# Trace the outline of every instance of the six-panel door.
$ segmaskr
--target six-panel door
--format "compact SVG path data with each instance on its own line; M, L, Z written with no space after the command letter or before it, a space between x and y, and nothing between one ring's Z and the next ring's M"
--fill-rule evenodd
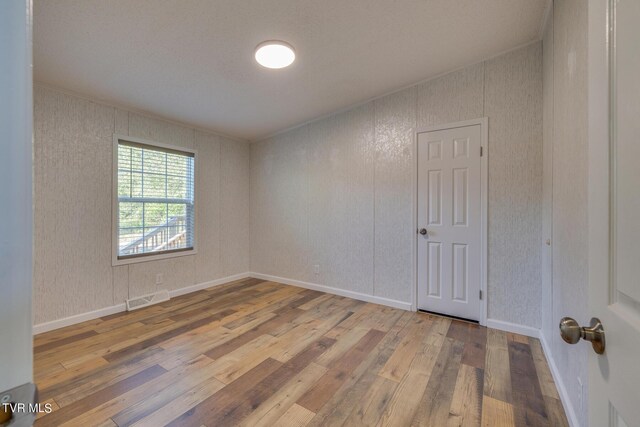
M594 0L583 6L589 8L589 109L589 192L588 196L589 256L588 262L589 306L588 316L577 320L584 325L589 323L589 317L598 317L604 328L606 343L604 354L596 354L589 343L580 343L582 348L570 349L570 357L579 357L580 352L588 352L589 359L588 405L576 408L575 412L589 412L589 426L629 427L640 426L640 181L640 80L640 51L638 43L640 39L640 2L636 0Z
M480 156L481 137L481 125L462 127L418 133L418 227L427 229L426 235L418 234L418 308L429 311L475 320L480 320L481 250L481 162Z

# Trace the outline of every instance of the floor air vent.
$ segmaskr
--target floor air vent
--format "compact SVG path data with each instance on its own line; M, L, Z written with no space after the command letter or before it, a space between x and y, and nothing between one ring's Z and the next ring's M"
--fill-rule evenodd
M127 311L130 311L145 307L161 302L169 300L169 294L167 290L161 290L154 293L141 296L131 299L126 300Z

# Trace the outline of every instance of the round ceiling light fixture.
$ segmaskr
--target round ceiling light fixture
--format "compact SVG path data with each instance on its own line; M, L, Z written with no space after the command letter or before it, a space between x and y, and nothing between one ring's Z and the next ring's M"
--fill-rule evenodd
M296 58L294 47L284 41L272 40L260 43L255 50L255 58L258 63L264 67L272 69L277 69L284 68L292 64Z

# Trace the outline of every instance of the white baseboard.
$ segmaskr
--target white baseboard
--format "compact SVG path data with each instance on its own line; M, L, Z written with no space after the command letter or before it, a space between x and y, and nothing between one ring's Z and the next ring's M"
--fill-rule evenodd
M34 335L50 331L83 322L106 316L120 312L126 311L126 304L122 303L112 306L103 308L85 313L83 313L52 321L39 324L33 326L33 333ZM247 278L252 277L250 273L247 272L238 274L174 290L168 292L171 298L220 285L230 282Z
M487 319L486 326L495 329L527 336L536 338L540 338L540 330L536 328L519 324L504 321L493 319Z
M554 359L553 359L550 347L547 340L541 330L539 337L546 359L551 371L555 384L560 396L560 399L563 405L570 427L579 427L579 423L577 415L574 409L563 381L560 375Z
M170 291L169 294L171 298L194 292L201 290L221 285L230 282L248 278L253 276L248 272L238 274L194 285Z
M405 302L346 290L318 284L291 279L275 276L253 272L249 275L254 278L272 281L285 284L304 288L319 291L363 301L378 304L409 311L413 310L411 302Z
M46 332L94 319L125 311L127 305L123 303L112 306L63 318L48 322L38 324L33 326L33 334L35 335Z
M412 304L395 300L344 290L327 286L310 283L274 276L257 273L246 272L170 291L169 294L171 298L224 284L230 282L251 277L296 286L351 298L364 301L406 310L412 310ZM83 322L125 311L127 305L123 303L108 307L47 322L34 325L33 330L34 335L50 331Z

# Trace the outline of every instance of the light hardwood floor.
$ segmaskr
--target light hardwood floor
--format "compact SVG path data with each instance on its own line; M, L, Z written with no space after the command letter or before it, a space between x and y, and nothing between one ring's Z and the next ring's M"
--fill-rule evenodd
M272 282L248 279L183 296L134 312L113 315L35 336L35 375L42 403L51 403L55 411L38 419L36 426L229 426L357 426L568 426L553 380L538 340L427 314L408 312Z

